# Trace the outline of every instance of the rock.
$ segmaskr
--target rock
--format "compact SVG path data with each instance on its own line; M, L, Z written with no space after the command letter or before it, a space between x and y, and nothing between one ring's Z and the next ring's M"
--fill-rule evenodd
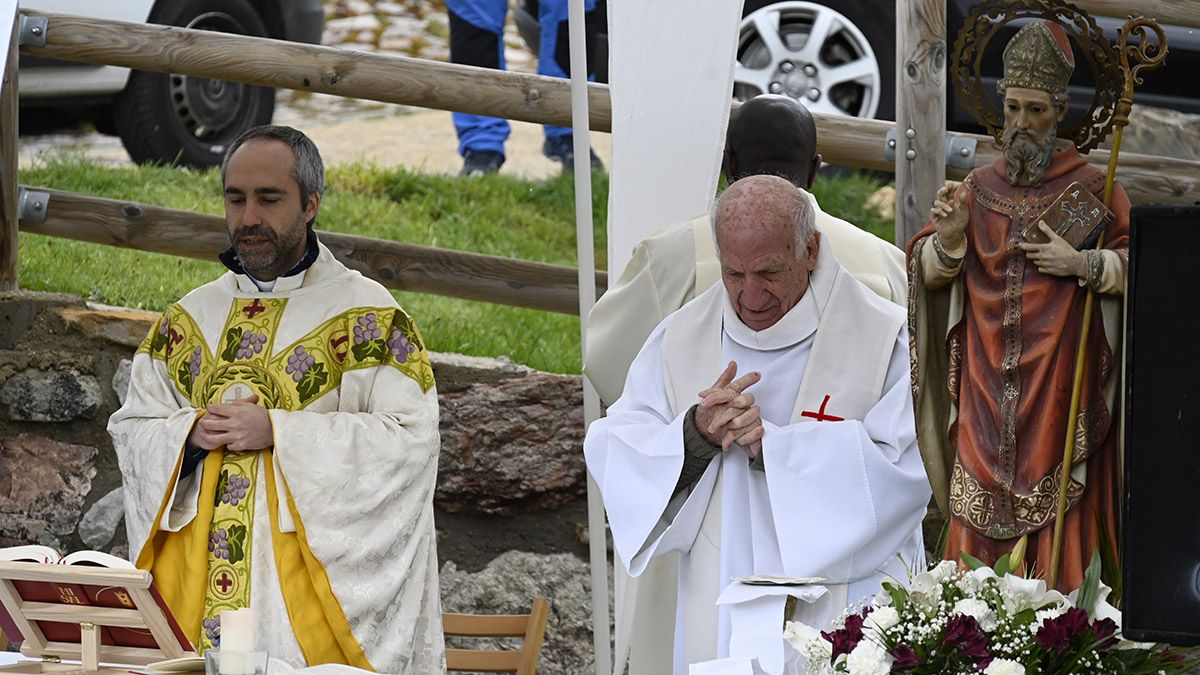
M432 352L429 354L439 394L461 391L474 384L502 380L526 375L534 371L524 365L518 364L506 357L493 358L447 353Z
M39 543L61 550L67 545L82 515L83 505L97 471L95 464L97 451L95 447L58 442L40 435L26 433L0 441L0 546Z
M130 380L132 361L129 359L122 359L116 368L112 382L112 387L118 398L119 403L123 406L127 396Z
M68 369L59 371L25 370L8 379L0 390L0 402L9 406L9 419L16 421L55 422L65 422L79 417L93 418L101 402L100 387L95 377Z
M867 200L866 206L876 213L882 219L888 221L894 220L895 216L895 208L896 192L893 186L888 185L880 188L870 195Z
M583 431L581 378L537 373L520 378L475 384L462 391L441 394L441 449L435 503L446 511L474 511L484 513L509 513L532 508L552 508L583 495L586 490L585 467L582 449Z
M453 562L447 562L439 573L443 611L482 614L528 613L534 596L547 597L551 606L537 673L548 675L588 673L593 670L590 575L588 563L570 554L540 555L515 551L502 554L476 574L459 572ZM489 640L487 648L520 648L520 639ZM448 641L448 646L455 646L454 641Z
M145 338L157 319L160 315L152 312L137 310L113 308L93 309L64 308L58 311L60 316L69 327L75 328L89 338L102 339L125 347L137 348Z
M1132 108L1128 125L1123 133L1121 151L1191 160L1200 160L1200 115L1189 114L1167 109L1135 104ZM1101 147L1111 148L1111 135Z
M330 20L325 23L325 30L327 34L338 34L345 35L354 32L361 32L366 31L371 32L378 31L381 25L379 19L373 15L368 13Z
M78 533L86 546L91 549L99 550L111 542L117 528L124 516L124 507L123 488L116 488L104 496L91 506L84 515L78 526Z

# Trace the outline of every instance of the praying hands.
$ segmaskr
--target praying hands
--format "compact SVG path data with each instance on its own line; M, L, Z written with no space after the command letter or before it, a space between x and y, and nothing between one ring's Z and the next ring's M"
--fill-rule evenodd
M760 409L753 394L744 390L761 380L761 373L751 372L737 379L737 363L731 361L712 386L699 392L701 400L695 414L697 428L707 440L727 451L736 443L751 457L757 457L761 451L761 442L764 433Z
M196 422L189 437L189 441L195 446L210 450L223 445L230 451L256 450L273 446L274 442L272 425L267 410L257 405L258 398L255 394L249 397L224 404L210 404L207 408L207 413Z

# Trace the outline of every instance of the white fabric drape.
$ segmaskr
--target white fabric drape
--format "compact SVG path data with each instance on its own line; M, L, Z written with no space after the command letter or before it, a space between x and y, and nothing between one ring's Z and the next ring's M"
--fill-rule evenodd
M609 4L610 90L612 105L612 154L608 215L608 271L614 278L620 274L638 242L661 228L707 212L716 187L730 104L741 2L724 0L658 0L651 2L615 0Z

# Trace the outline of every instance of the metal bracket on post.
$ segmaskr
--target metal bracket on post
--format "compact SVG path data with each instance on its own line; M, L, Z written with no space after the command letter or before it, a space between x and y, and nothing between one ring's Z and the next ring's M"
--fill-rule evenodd
M47 18L40 16L32 16L22 13L19 16L19 31L18 44L22 46L45 47L46 43L46 36L48 25Z
M946 166L966 170L973 169L977 143L976 139L965 136L947 132L945 140L945 146ZM885 136L884 155L885 159L890 162L895 162L897 144L895 127L887 131ZM915 152L910 147L905 153L910 160L915 158Z
M40 224L46 221L50 192L30 190L20 186L18 196L18 216L19 220Z

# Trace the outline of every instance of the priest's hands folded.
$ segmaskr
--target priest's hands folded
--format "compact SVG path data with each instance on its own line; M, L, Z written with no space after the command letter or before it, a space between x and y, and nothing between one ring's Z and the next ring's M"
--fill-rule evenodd
M737 363L731 361L712 386L699 392L700 402L695 414L696 427L707 440L727 451L736 443L751 457L757 457L761 451L761 442L764 433L760 407L756 405L753 393L744 391L762 378L759 372L751 372L737 379Z
M273 446L273 429L267 410L257 405L258 398L255 394L249 397L223 404L211 404L207 406L205 415L201 416L194 425L188 439L192 445L210 450L223 445L230 451L256 450Z

